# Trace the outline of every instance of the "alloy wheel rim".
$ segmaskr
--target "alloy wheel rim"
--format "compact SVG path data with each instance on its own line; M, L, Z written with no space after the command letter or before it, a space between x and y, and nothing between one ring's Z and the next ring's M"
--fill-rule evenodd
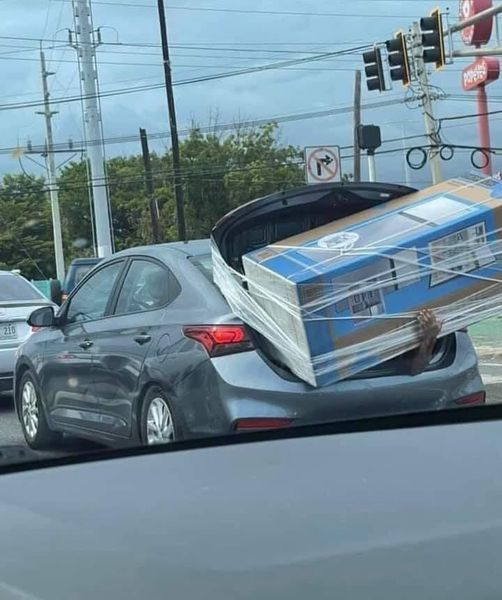
M25 430L30 439L34 439L38 431L39 419L39 411L35 387L31 381L26 381L23 388L22 395L22 417Z
M167 443L174 441L174 426L171 412L167 403L162 397L155 397L151 402L148 410L147 419L147 441L148 445Z

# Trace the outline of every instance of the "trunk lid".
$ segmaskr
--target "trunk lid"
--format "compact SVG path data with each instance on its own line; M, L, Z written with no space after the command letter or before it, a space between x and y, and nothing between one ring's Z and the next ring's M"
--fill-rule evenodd
M226 215L216 224L211 235L211 242L218 250L224 262L238 273L243 273L241 256L246 253L350 215L417 191L410 187L392 184L374 183L335 183L308 186L259 198L237 208ZM286 366L280 363L270 350L270 342L257 332L253 332L253 338L256 346L271 368L286 379L297 379ZM444 366L452 360L455 350L454 335L439 339L429 369L435 369ZM357 378L393 375L402 371L402 357L397 357L365 372L358 374Z
M225 262L237 271L242 272L242 255L286 238L375 206L404 195L412 193L417 190L404 186L389 184L365 183L332 183L307 186L257 199L237 208L226 215L215 225L211 235L212 242L219 250Z

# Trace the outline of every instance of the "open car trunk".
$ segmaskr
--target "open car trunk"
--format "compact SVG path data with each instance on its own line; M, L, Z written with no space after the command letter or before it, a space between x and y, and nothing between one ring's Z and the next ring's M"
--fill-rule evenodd
M307 186L256 199L234 210L223 217L215 226L211 235L211 241L219 250L224 261L236 271L243 273L242 256L251 251L351 215L416 191L410 187L392 184L374 183L334 183ZM455 335L450 335L438 340L429 369L444 367L453 359L455 348ZM258 333L254 332L255 343L271 366L284 377L290 379L297 379L286 366L278 363L277 359L270 350L270 342ZM390 375L403 372L401 366L402 357L397 357L357 375L358 378Z

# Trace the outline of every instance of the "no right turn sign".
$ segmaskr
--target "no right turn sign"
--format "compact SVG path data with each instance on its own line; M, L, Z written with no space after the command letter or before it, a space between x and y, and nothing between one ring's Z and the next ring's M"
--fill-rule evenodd
M315 147L305 147L305 164L306 180L308 184L323 183L341 180L340 160L340 151L338 146L319 146Z

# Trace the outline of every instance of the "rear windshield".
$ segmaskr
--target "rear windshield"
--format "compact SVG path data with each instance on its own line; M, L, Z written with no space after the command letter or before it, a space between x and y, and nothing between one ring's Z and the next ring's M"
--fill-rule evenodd
M39 300L43 298L28 282L21 277L9 273L0 274L0 301L20 301Z
M213 282L213 267L211 254L189 257L190 262L196 266L211 283Z
M80 282L95 265L91 264L85 264L81 265L75 266L70 269L64 288L67 293L71 292L76 285Z

